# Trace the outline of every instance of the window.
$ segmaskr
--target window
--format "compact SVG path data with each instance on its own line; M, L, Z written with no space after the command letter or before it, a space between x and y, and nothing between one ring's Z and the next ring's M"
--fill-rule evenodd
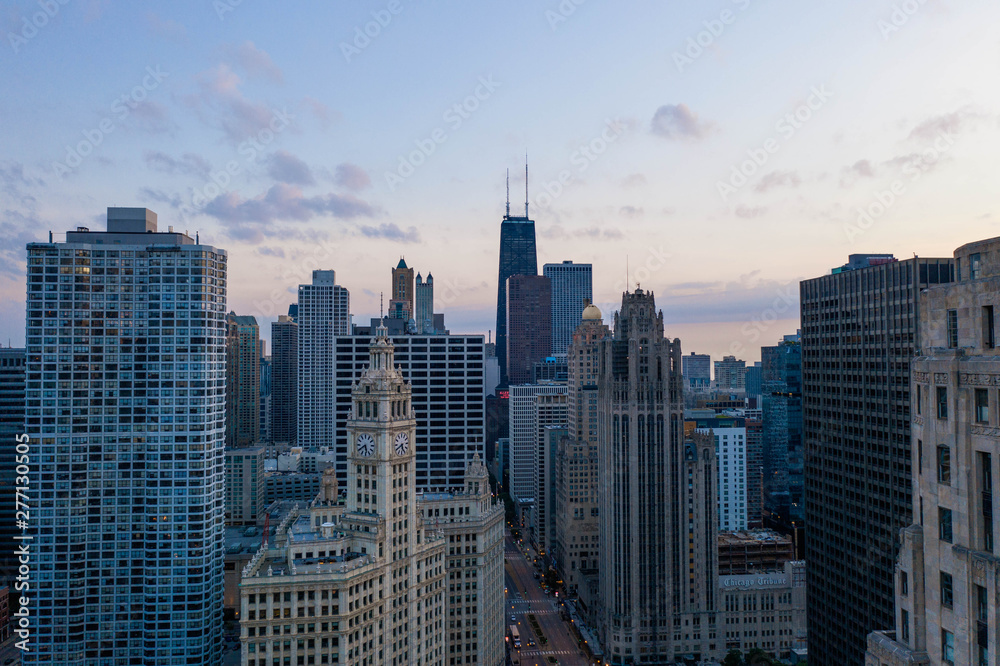
M922 386L918 384L916 387L916 412L918 415L922 414Z
M923 446L922 439L918 439L918 464L917 471L918 475L922 474L923 460Z
M994 310L992 305L982 307L982 332L983 346L989 350L995 347L995 332Z
M903 608L901 611L901 637L903 642L909 642L909 612Z
M983 518L983 549L988 552L992 552L994 543L993 510L992 487L992 461L991 454L986 452L977 452L979 471L981 514Z
M947 311L947 346L950 348L958 348L958 331L957 310L952 309Z
M976 585L977 611L977 619L979 622L986 623L988 622L988 613L989 609L987 589L982 586Z
M950 448L947 446L937 446L937 471L938 483L950 485L950 474L951 470L950 457Z
M953 579L952 575L944 572L940 572L940 583L941 605L947 608L953 608L954 601L953 592Z
M902 596L908 596L908 573L905 571L900 571L900 592Z
M977 253L969 255L969 279L972 280L978 279L980 275L981 255Z
M952 510L940 507L939 508L939 536L940 540L951 544L953 540L952 523Z
M954 633L941 629L942 641L942 658L944 663L954 666Z
M942 419L948 419L947 387L936 387L937 409L937 418Z
M975 389L975 420L979 423L989 423L989 391L986 389Z

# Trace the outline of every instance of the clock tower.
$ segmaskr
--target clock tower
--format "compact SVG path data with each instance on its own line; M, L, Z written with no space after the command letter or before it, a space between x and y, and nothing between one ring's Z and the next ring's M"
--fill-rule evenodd
M352 410L346 425L349 442L346 509L348 515L379 517L384 521L383 541L378 549L394 560L407 556L416 540L416 512L414 446L416 423L412 413L411 387L394 363L394 348L384 326L380 324L369 346L370 361L360 378L352 387Z

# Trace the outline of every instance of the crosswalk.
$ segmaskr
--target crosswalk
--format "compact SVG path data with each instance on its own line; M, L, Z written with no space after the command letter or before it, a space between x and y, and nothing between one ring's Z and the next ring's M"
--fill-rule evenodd
M527 650L523 649L519 652L522 657L537 656L543 656L570 655L579 654L579 651L569 650L541 650L529 649Z

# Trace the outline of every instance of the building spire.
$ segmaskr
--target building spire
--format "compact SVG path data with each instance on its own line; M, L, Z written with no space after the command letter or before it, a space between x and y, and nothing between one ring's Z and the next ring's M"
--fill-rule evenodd
M510 200L509 177L509 168L507 169L506 184L506 189L507 193L506 200L506 216L504 217L510 218Z
M524 160L526 160L525 165L525 218L528 219L528 165L527 152Z

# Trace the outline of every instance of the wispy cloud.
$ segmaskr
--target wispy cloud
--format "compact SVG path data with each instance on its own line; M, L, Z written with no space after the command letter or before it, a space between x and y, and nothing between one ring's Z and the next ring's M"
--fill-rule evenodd
M273 61L268 53L256 47L252 41L247 41L237 45L227 45L224 50L227 57L234 65L246 74L249 79L258 79L280 84L285 83L282 71Z
M365 170L359 166L349 163L342 163L336 167L334 178L336 183L340 186L353 191L360 191L371 186L371 179Z
M386 223L376 226L362 226L358 229L362 235L369 238L377 238L395 241L403 243L415 243L420 242L420 238L419 233L415 226L411 226L405 230L400 229L395 223Z
M267 158L267 173L275 180L287 184L307 186L315 184L315 179L309 166L297 157L284 150L279 150Z
M772 171L762 177L755 187L755 191L761 193L765 193L770 190L783 187L796 188L800 185L802 181L798 173L790 171Z
M148 150L143 153L143 160L150 169L173 175L184 175L193 176L203 179L208 179L211 169L210 163L202 157L194 153L188 152L184 153L179 160L161 151Z
M663 105L656 110L650 124L650 131L654 134L669 139L702 139L711 131L711 125L700 120L696 114L691 111L684 103L675 105Z

